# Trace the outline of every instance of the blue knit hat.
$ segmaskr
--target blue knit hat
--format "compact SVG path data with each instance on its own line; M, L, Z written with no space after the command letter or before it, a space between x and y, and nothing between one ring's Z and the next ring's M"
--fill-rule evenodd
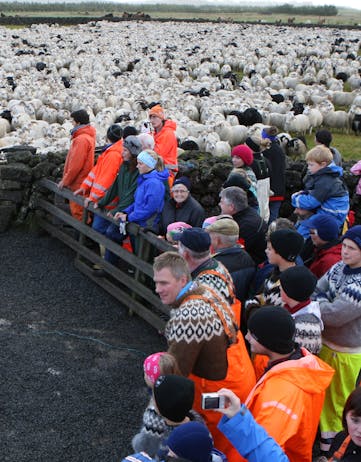
M357 225L352 227L342 236L342 240L346 239L350 239L351 240L361 249L361 225Z
M166 444L173 453L179 458L185 459L191 462L210 462L211 458L211 452L213 448L213 441L210 433L206 426L198 422L193 421L180 425L174 429L166 441Z
M338 238L339 234L339 226L337 220L333 216L324 214L316 214L312 216L307 221L307 225L309 229L317 229L317 234L323 241L328 242L332 241Z

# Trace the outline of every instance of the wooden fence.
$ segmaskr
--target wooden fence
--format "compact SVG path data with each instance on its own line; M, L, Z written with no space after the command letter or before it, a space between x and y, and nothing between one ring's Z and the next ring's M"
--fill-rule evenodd
M94 209L91 203L86 209L85 207L82 222L73 218L64 206L66 200L71 200L83 206L84 200L81 196L74 196L70 190L58 188L57 184L47 179L41 179L37 184L39 192L35 205L37 212L37 221L42 228L71 248L76 252L75 261L75 267L82 272L118 300L120 304L128 308L129 314L136 313L159 331L163 331L166 322L169 316L169 308L163 305L154 291L153 283L152 258L161 252L174 249L167 241L160 239L154 234L146 231L134 223L127 224L127 230L130 235L134 236L137 242L137 248L135 253L130 252L105 236L94 230L87 224L89 212L106 218L113 223L118 222L98 209ZM115 266L103 259L97 249L98 245L104 246L119 257L119 266ZM106 273L104 277L97 277L92 266L97 265Z

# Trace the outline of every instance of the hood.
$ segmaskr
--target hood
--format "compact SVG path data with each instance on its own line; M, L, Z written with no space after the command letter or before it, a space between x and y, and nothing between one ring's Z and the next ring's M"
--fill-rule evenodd
M336 176L342 176L343 174L343 168L339 166L338 166L333 162L332 161L329 165L319 170L316 174L322 174L327 173Z
M301 348L303 356L301 359L285 361L274 366L262 377L258 383L261 383L264 379L264 377L270 378L272 376L276 376L295 385L302 390L307 393L313 394L314 393L318 394L324 392L329 385L335 372L334 369L317 357L309 352L305 348Z
M72 137L74 138L80 135L85 134L95 138L96 136L96 130L93 126L89 125L83 125L76 128L76 130L72 132Z
M169 175L169 171L166 169L165 169L161 171L153 170L145 174L139 176L139 180L145 181L143 180L155 178L158 179L163 182L168 180Z
M172 129L170 130L175 131L177 127L177 125L175 121L168 119L164 122L163 128Z
M318 258L319 258L324 255L341 255L341 253L342 243L340 242L337 243L333 242L334 243L329 243L324 246L326 247L321 247L317 248L316 246L316 253Z

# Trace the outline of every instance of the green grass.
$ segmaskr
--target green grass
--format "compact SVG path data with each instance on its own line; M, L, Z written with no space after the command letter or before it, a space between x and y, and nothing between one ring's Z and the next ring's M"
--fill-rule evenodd
M340 152L344 160L353 160L357 161L360 159L361 147L361 136L356 136L352 133L348 134L335 132L333 130L332 135L333 137L332 146L336 147ZM307 146L309 150L315 146L314 133L310 135L306 135Z

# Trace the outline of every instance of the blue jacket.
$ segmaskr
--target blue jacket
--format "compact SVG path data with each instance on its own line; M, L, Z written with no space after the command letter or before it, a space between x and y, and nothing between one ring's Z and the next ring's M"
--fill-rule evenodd
M164 204L166 188L165 184L167 181L169 174L168 170L165 169L160 172L153 170L138 177L138 185L134 197L134 202L122 211L127 214L127 220L130 222L135 222L141 226L146 227L144 226L150 227L159 222L160 217Z
M250 462L289 462L288 458L274 439L269 436L262 426L257 423L250 412L245 405L242 405L241 411L230 419L225 416L223 416L218 425L219 430L223 433L242 456Z
M306 189L300 193L296 193L292 195L292 206L307 210L317 210L317 213L327 214L333 216L337 221L340 227L343 225L349 210L349 194L347 188L342 179L343 171L341 167L337 166L332 162L332 163L313 174L306 175L304 183Z

